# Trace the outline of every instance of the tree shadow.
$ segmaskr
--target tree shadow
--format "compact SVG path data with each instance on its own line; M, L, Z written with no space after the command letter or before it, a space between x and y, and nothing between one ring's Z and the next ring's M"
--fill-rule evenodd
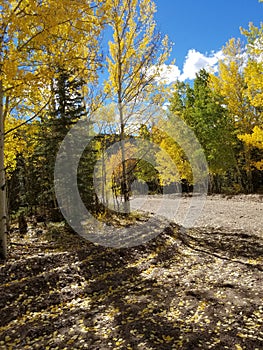
M1 333L0 341L10 337L10 344L16 339L20 339L14 350L30 344L33 348L40 349L49 346L57 348L96 349L202 349L221 349L225 346L235 349L235 344L240 344L246 348L263 348L262 340L255 338L260 336L260 328L255 328L260 321L260 316L256 317L262 299L261 272L258 268L235 261L244 257L258 257L262 247L259 240L242 235L236 235L235 239L241 239L237 249L234 236L230 242L229 233L221 233L200 233L186 232L176 225L168 225L161 234L144 244L129 248L105 248L85 241L74 235L62 244L60 248L66 252L36 258L32 257L25 263L20 262L24 273L19 272L19 266L10 264L0 274L4 280L4 275L12 270L21 280L15 285L10 277L6 279L6 294L9 299L10 314L19 306L18 312L13 314L13 319L8 316L8 307L3 311L2 326L12 325ZM26 323L21 321L28 311L39 315ZM254 328L253 338L247 336L250 334L245 320L253 321ZM231 246L232 261L223 250ZM250 243L249 249L241 250L241 243L245 246ZM239 338L238 332L245 334L246 338ZM253 279L254 283L253 288L248 285ZM18 322L12 323L16 315Z

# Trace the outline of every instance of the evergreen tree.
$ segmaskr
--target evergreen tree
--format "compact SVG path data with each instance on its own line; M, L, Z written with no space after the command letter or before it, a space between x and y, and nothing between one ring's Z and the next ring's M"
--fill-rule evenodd
M56 158L60 145L64 138L72 127L80 118L86 114L82 91L85 82L74 75L74 72L68 72L62 69L58 69L58 78L52 82L53 97L49 112L44 115L39 123L39 127L38 142L30 163L30 171L29 182L32 176L36 185L34 188L37 192L35 197L38 203L38 207L41 208L42 214L48 214L54 219L59 216L54 190L54 169Z
M223 103L223 98L212 91L209 85L209 75L205 70L201 70L197 75L192 88L188 84L178 83L178 87L172 99L170 108L171 114L170 119L174 114L181 117L192 128L204 150L209 167L211 183L211 191L220 192L220 176L224 174L235 165L234 148L234 129L226 109Z

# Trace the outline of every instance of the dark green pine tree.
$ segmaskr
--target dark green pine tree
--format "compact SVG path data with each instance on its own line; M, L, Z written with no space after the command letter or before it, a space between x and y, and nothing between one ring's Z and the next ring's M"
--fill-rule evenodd
M73 73L60 69L58 72L58 78L52 82L52 87L53 97L49 112L44 115L39 122L40 130L39 132L37 146L30 165L30 174L29 178L33 179L34 185L32 189L36 192L34 197L32 193L28 193L29 198L34 198L34 202L37 202L37 206L40 210L41 214L46 214L52 219L58 219L62 218L58 209L54 189L54 170L57 154L60 147L61 143L69 131L80 118L86 114L84 99L82 91L85 82L77 77L74 77ZM70 182L70 173L66 175ZM74 157L74 153L70 156Z
M82 116L86 115L84 99L82 92L82 89L85 83L83 79L76 78L72 78L72 74L71 74L63 69L59 71L59 75L57 80L53 82L54 99L53 102L53 111L50 120L52 128L52 136L60 143L64 138L70 129Z
M179 83L176 91L171 102L171 118L175 115L182 117L187 124L192 128L204 151L207 159L210 173L210 190L213 192L220 192L221 188L221 178L231 169L235 168L235 155L234 146L235 142L234 131L234 127L229 116L222 97L215 94L211 89L209 85L209 73L203 69L197 75L192 88L189 84Z

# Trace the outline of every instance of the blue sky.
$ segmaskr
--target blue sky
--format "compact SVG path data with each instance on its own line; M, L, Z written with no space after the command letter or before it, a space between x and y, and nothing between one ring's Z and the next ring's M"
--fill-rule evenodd
M157 12L155 17L158 28L163 33L168 35L170 39L174 44L171 59L176 59L176 67L174 67L174 74L181 74L181 80L193 77L195 70L205 62L208 56L208 62L214 65L220 56L220 50L231 37L246 39L240 33L240 26L247 28L249 23L252 22L259 27L261 20L263 23L263 3L259 3L258 0L222 0L218 1L214 0L155 0L157 7Z

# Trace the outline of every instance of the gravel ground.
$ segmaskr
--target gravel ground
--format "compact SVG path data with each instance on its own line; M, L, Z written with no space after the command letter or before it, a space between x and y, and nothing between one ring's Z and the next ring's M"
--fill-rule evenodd
M178 197L171 195L163 196L148 196L146 200L139 197L131 199L132 207L134 209L149 211L164 216L169 219L174 221L178 224L190 227L203 227L219 229L243 230L255 234L263 234L263 195L244 195L228 196L216 195L204 197L185 197L187 196Z

